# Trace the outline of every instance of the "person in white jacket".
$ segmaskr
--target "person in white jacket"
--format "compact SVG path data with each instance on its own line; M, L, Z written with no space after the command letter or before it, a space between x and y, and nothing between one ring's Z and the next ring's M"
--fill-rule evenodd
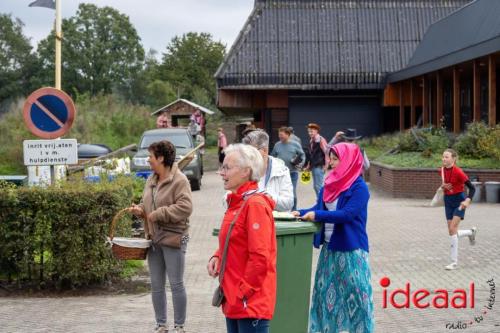
M289 170L281 159L269 156L269 135L263 130L257 129L247 133L245 137L242 139L242 143L251 145L258 149L264 160L264 169L263 176L258 183L259 189L264 191L272 197L276 202L275 210L283 212L287 211L291 211L294 203L293 188Z

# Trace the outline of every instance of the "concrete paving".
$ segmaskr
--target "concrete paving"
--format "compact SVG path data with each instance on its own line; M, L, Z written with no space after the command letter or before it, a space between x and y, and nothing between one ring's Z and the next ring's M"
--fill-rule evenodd
M477 332L500 332L500 304L493 304L492 310L484 310L492 293L487 281L493 279L497 285L500 280L500 257L499 253L500 225L500 205L480 203L471 205L461 228L469 228L475 224L479 229L476 246L470 246L466 239L460 239L459 252L460 268L455 271L445 271L444 267L448 262L449 244L443 208L426 208L427 200L394 199L373 191L369 207L368 231L371 249L372 282L374 293L376 332L445 332L458 330L445 327L449 324L461 327L460 331ZM153 312L149 294L72 297L58 298L0 298L0 332L151 332L154 325ZM214 172L208 172L203 179L202 190L193 193L195 207L191 222L191 240L188 247L185 280L188 297L188 317L186 325L187 333L216 333L225 332L224 318L219 308L213 308L210 303L212 293L217 282L207 276L205 267L208 259L216 246L216 238L212 236L212 230L219 225L223 212L221 201L223 191L221 182ZM406 282L410 282L410 292L425 288L432 293L437 289L445 289L450 292L450 302L455 289L468 289L472 281L475 288L475 307L463 309L437 309L431 306L425 309L419 309L411 303L409 308L398 309L389 304L388 308L382 308L384 289L389 296L398 288L405 288ZM312 186L299 185L299 207L308 207L315 201ZM392 284L387 288L382 288L379 282L382 277L389 277ZM171 299L169 294L169 324L172 325L172 314ZM395 298L398 303L404 303L401 295ZM314 251L313 260L315 266L318 251ZM431 294L426 300L433 299Z

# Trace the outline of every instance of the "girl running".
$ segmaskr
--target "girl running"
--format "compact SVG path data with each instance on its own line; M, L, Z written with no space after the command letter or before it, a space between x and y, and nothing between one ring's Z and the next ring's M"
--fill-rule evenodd
M455 270L458 266L458 238L467 236L471 245L475 245L475 238L477 231L476 227L466 230L458 230L459 222L464 219L466 208L470 205L475 189L468 177L456 164L458 156L456 152L452 149L447 149L443 152L442 161L444 166L440 169L442 180L442 187L444 191L444 205L451 245L450 251L451 263L444 268L447 270ZM464 185L468 187L468 193L467 197L465 196Z

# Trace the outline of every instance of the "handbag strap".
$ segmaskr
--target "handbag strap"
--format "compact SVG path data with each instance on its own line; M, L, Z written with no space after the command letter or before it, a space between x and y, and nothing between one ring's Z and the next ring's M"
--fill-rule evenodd
M441 168L441 174L442 182L444 185L445 181L444 172L444 167Z
M228 233L227 233L224 246L221 265L219 277L219 285L222 285L223 278L224 276L225 266L227 254L229 239L235 222L245 206L250 195L249 196L244 198L244 202L233 219L229 227Z

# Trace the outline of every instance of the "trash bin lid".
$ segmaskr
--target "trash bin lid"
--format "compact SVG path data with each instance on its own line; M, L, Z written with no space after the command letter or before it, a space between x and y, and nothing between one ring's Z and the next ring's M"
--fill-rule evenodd
M276 233L279 237L281 235L300 234L309 233L314 233L320 230L321 226L319 223L311 222L275 222L276 229Z
M295 234L314 233L321 229L321 224L313 222L275 222L276 234L278 236ZM220 228L214 228L212 232L212 236L218 236Z

